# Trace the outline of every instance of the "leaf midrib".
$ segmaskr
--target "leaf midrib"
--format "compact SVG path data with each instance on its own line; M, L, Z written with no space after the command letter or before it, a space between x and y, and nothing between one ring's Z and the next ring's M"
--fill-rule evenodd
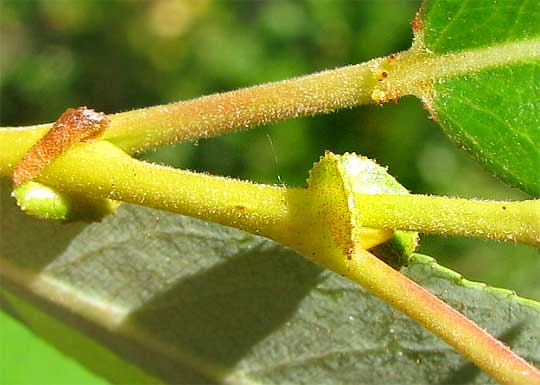
M499 44L487 47L440 55L432 54L424 44L420 36L415 41L411 49L402 54L389 83L391 88L395 89L400 95L413 95L423 98L430 97L432 90L432 85L438 81L466 74L472 74L487 69L530 62L536 64L540 64L540 37L509 43Z

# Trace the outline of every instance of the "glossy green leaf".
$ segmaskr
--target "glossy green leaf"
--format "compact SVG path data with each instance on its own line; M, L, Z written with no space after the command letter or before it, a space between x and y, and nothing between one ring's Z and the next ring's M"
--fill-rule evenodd
M2 284L8 311L25 320L32 329L97 373L115 383L122 383L127 378L157 378L168 383L333 384L368 383L443 383L494 383L489 377L428 331L352 282L321 268L278 244L237 230L150 209L125 205L98 224L61 224L32 218L19 211L5 187L2 194L0 261L4 275ZM424 256L415 255L405 273L465 313L528 359L540 364L540 305L517 297L510 292L470 283ZM50 319L35 323L28 319L32 309L39 313L45 311ZM90 343L99 345L109 353L74 354L78 352L96 352L98 348ZM64 346L71 341L71 351Z
M445 1L428 1L424 6L419 19L415 22L417 38L428 51L441 59L441 72L445 72L444 60L447 55L462 55L469 69L451 76L443 76L432 85L432 92L427 105L448 134L454 141L467 150L489 170L511 185L518 187L533 196L540 196L540 27L540 4L535 0L491 1L474 1L449 0Z

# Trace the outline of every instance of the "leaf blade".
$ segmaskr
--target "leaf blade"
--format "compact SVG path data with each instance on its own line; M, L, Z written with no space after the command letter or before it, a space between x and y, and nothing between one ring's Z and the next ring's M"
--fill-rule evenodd
M536 80L540 73L540 8L535 1L491 2L429 1L425 3L417 24L421 26L416 32L416 45L433 55L443 57L447 55L479 52L484 54L484 59L479 56L478 61L487 61L482 65L471 65L470 70L448 77L442 77L432 84L425 98L428 108L452 140L472 154L485 168L506 182L536 197L540 196L540 112L537 102L540 92L540 83ZM496 56L489 55L489 51L498 52Z

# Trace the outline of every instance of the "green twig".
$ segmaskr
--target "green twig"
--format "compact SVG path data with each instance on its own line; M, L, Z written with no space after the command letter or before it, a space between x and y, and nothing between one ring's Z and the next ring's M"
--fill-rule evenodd
M188 100L110 115L111 125L102 137L129 153L156 147L160 145L220 135L228 132L297 117L331 112L338 109L376 102L371 96L373 91L378 85L377 73L376 69L385 58L378 58L365 63L335 69L291 79ZM18 127L16 136L12 133L13 128L8 127L0 128L0 155L4 152L1 144L18 141L20 148L28 148L53 125L38 125L40 126ZM12 148L9 152L18 154L10 160L0 158L0 163L15 163L24 153Z
M362 223L366 226L378 228L391 228L437 234L487 238L504 241L512 241L524 243L540 247L540 200L529 200L517 202L504 202L471 200L455 198L418 195L374 195L358 194L355 201L362 215Z
M514 353L507 347L473 322L457 311L402 274L387 265L370 253L364 250L358 250L358 252L340 273L365 287L385 301L417 321L459 351L479 367L488 373L501 384L515 385L530 384L540 384L540 372Z
M111 125L103 137L129 153L149 149L165 144L219 135L229 132L297 117L329 112L364 104L394 102L402 95L416 95L429 104L431 96L431 84L439 80L499 65L538 57L540 48L539 39L531 39L524 42L504 44L488 48L437 56L427 52L418 38L412 48L407 51L376 59L360 64L343 67L291 79L198 98L110 115ZM52 124L23 127L4 127L0 128L0 164L16 163L28 148L49 130ZM19 144L15 147L5 148L1 144L10 145Z
M147 206L201 218L266 236L288 245L294 237L292 229L305 228L308 218L302 215L290 216L291 207L302 207L308 201L305 189L264 185L170 168L135 160L107 142L101 141L93 143L80 143L51 164L36 180L64 191L99 198L108 198ZM492 202L417 195L372 195L358 194L355 200L364 227L412 230L431 233L483 237L520 242L539 246L539 225L540 199L518 202Z

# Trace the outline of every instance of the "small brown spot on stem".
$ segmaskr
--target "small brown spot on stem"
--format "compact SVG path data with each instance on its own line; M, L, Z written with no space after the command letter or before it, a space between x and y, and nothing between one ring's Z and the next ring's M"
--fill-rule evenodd
M388 78L388 71L383 69L384 70L379 70L376 74L376 78L378 81L382 81Z
M346 258L349 260L353 259L352 258L352 256L354 252L354 248L350 247L345 250Z
M423 24L422 15L420 11L418 12L417 12L414 18L411 23L411 25L413 32L415 36L419 34L423 28Z
M247 207L243 205L234 205L234 208L242 211L247 210Z
M96 112L85 107L80 107L75 109L71 108L67 109L54 124L50 131L31 148L25 154L23 158L15 167L12 177L13 181L16 186L20 185L34 178L52 161L61 155L70 147L80 141L94 139L100 136L106 128L110 126L110 120L105 114Z

